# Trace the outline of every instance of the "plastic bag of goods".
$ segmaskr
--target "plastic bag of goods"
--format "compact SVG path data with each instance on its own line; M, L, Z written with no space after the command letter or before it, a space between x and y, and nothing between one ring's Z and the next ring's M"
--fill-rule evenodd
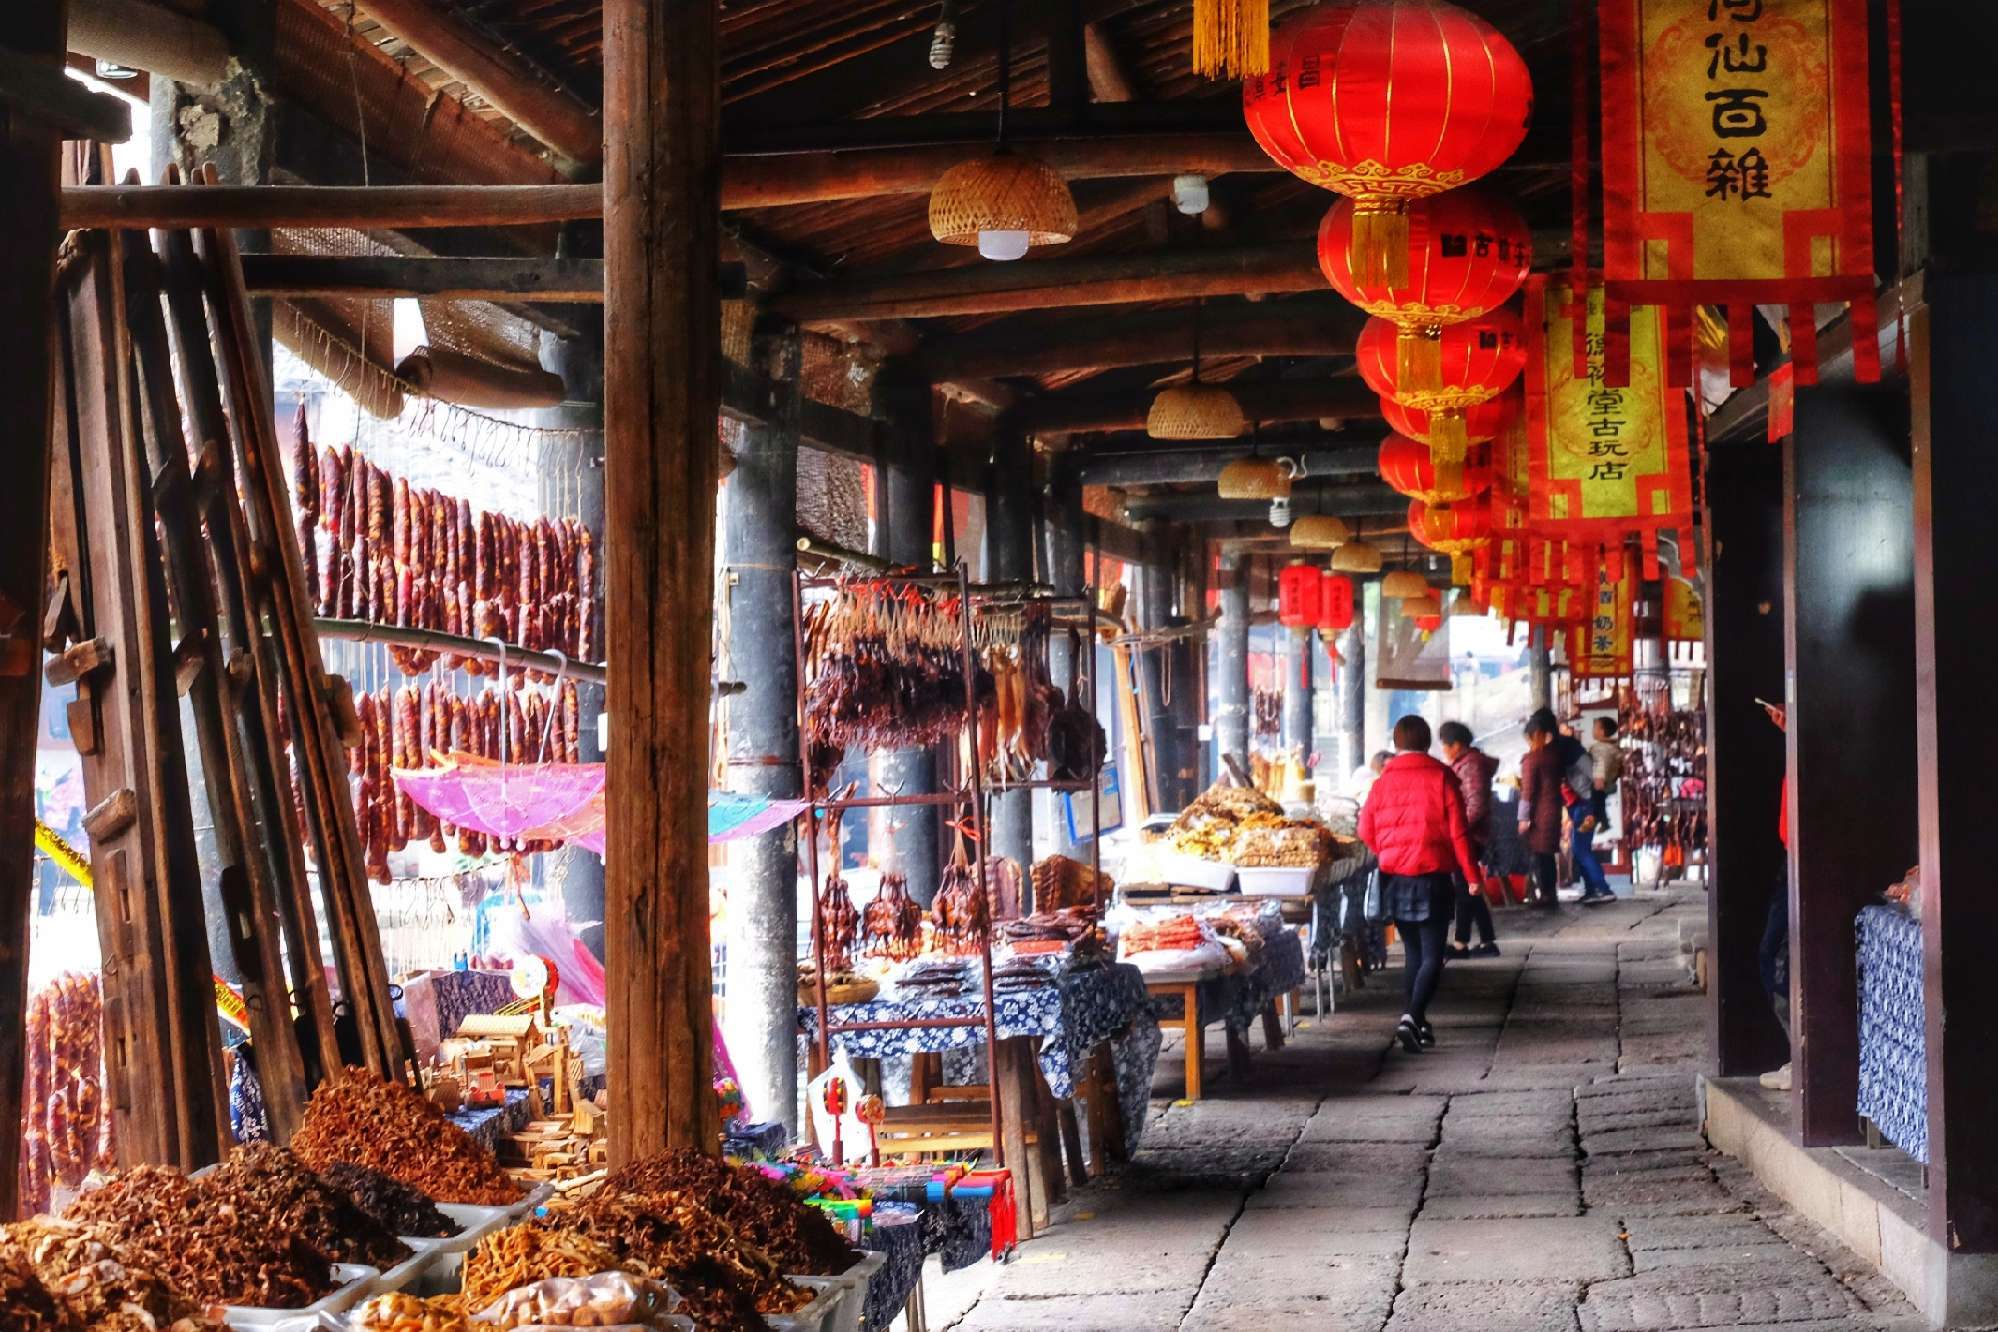
M680 1300L665 1284L620 1272L608 1272L584 1278L551 1278L510 1291L471 1319L475 1332L490 1328L517 1330L548 1327L618 1327L660 1329L684 1326L684 1322L672 1316Z

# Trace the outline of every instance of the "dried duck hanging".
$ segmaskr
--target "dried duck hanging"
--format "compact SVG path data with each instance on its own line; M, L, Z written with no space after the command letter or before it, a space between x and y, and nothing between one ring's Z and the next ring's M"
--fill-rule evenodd
M971 864L964 834L959 828L951 860L941 876L938 893L932 905L931 918L940 950L947 953L967 954L980 951L990 930L992 914L987 894Z
M842 829L844 809L836 804L826 815L826 827L831 869L819 893L817 905L818 919L817 924L827 966L835 973L849 970L861 919L851 897L849 885L843 874ZM857 783L850 783L836 796L840 801L850 797Z

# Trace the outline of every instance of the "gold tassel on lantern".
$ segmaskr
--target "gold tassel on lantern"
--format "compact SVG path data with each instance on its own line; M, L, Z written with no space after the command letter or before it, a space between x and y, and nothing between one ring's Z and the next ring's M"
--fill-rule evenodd
M1269 0L1195 0L1193 22L1193 71L1210 79L1229 77L1252 77L1267 73L1269 66Z
M1432 446L1431 458L1434 475L1434 494L1445 502L1452 502L1465 497L1465 455L1445 458Z
M1397 364L1396 393L1405 401L1410 394L1435 393L1442 389L1442 326L1428 325L1416 328L1402 328L1396 339Z
M1439 470L1446 464L1462 464L1469 454L1469 436L1467 420L1461 409L1447 408L1429 414L1427 440L1430 449L1432 462Z
M1469 552L1459 552L1451 554L1452 581L1455 586L1469 586L1472 570L1472 559Z
M1355 199L1349 247L1349 259L1354 281L1364 289L1383 285L1395 288L1405 287L1409 282L1409 254L1410 232L1407 200L1399 199Z

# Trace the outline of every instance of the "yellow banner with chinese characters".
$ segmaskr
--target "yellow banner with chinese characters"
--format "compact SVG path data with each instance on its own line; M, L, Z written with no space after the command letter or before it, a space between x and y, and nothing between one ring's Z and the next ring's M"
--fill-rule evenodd
M1680 577L1669 577L1664 581L1662 610L1664 637L1671 642L1704 642L1704 610L1702 593L1692 581Z
M1661 366L1663 312L1652 309L1636 311L1630 329L1630 383L1617 388L1607 384L1604 373L1604 298L1600 287L1587 292L1586 373L1579 373L1570 354L1579 304L1567 282L1538 280L1529 285L1527 303L1529 356L1527 376L1531 518L1534 528L1548 537L1603 550L1621 546L1626 535L1642 537L1648 574L1654 573L1657 531L1690 527L1691 499L1685 394L1664 384Z
M1589 619L1569 629L1569 666L1575 679L1630 676L1634 667L1633 636L1633 580L1627 561L1619 561L1623 576L1615 578L1607 567L1596 571Z

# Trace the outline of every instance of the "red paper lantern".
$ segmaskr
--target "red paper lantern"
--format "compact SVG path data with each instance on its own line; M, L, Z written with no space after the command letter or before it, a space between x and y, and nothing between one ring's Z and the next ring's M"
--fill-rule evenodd
M1506 38L1480 17L1441 0L1371 0L1313 6L1289 18L1271 34L1269 72L1243 83L1244 116L1251 133L1272 160L1307 181L1346 196L1358 206L1354 270L1396 282L1406 281L1411 202L1449 191L1493 170L1510 156L1524 138L1532 103L1531 80L1524 62Z
M1322 579L1320 571L1303 563L1294 563L1283 569L1279 577L1279 593L1278 616L1280 623L1287 627L1307 630L1315 626L1320 618Z
M1437 389L1444 383L1439 340L1444 326L1472 320L1503 305L1518 290L1531 264L1531 235L1515 210L1476 190L1458 190L1409 206L1406 274L1396 279L1370 276L1358 265L1355 250L1356 205L1343 199L1323 218L1317 240L1321 270L1340 294L1369 313L1392 322L1402 331L1396 341L1397 383L1404 388Z
M1453 505L1428 505L1418 500L1411 504L1408 515L1409 532L1414 539L1428 548L1450 556L1452 561L1453 582L1466 585L1470 579L1472 553L1490 541L1490 505L1476 502Z
M1352 582L1348 578L1327 572L1321 577L1319 629L1327 634L1347 630L1354 621L1354 595Z
M1401 435L1391 435L1382 443L1378 457L1378 467L1382 480L1399 493L1427 504L1457 503L1483 493L1492 487L1495 478L1484 448L1478 449L1468 464L1434 461L1429 446Z
M1468 407L1498 396L1515 382L1525 367L1527 351L1522 323L1511 311L1502 307L1470 320L1442 328L1439 340L1440 385L1434 388L1402 383L1400 376L1400 358L1397 351L1398 330L1392 322L1378 317L1369 319L1358 340L1355 352L1359 373L1371 389L1402 404L1431 412Z
M1413 622L1418 630L1433 633L1441 628L1443 618L1440 614L1416 616Z
M1403 405L1389 398L1381 398L1382 415L1391 430L1432 447L1432 454L1463 459L1470 446L1494 440L1523 407L1517 395L1506 395L1462 409L1450 409L1432 413Z

